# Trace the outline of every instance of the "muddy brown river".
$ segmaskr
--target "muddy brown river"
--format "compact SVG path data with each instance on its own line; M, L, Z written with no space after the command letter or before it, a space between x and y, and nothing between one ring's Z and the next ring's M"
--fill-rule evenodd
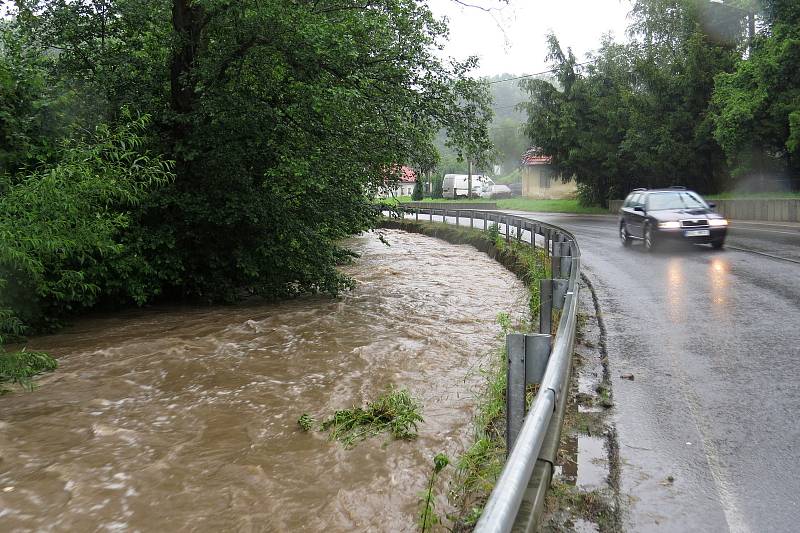
M0 396L0 531L415 531L421 493L437 452L456 458L470 441L475 398L485 381L479 372L500 342L496 315L502 311L522 319L526 308L526 292L521 282L498 264L469 246L457 246L420 235L384 230L388 248L372 233L351 240L349 244L362 257L344 269L357 281L357 288L335 300L320 297L212 308L153 308L83 319L58 334L32 340L29 348L47 350L59 359L60 369L38 380L38 390ZM339 409L370 402L392 385L408 389L423 405L423 421L416 441L396 441L381 435L348 450L319 432L300 432L296 421L304 411L321 418ZM447 502L440 496L437 511L447 512Z

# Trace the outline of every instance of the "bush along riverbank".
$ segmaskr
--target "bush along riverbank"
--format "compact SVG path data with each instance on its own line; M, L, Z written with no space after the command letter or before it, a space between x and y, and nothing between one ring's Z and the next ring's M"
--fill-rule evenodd
M524 242L519 242L513 237L507 242L500 233L496 225L491 225L486 231L434 223L387 219L382 222L381 227L419 233L438 238L454 244L469 244L498 261L524 281L529 290L530 323L512 324L507 315L502 314L497 318L503 330L498 339L498 346L489 363L481 371L485 376L486 382L484 390L477 400L472 443L462 455L454 461L457 472L449 487L448 496L451 502L460 511L455 515L448 516L451 531L471 531L477 521L502 469L506 456L505 429L505 403L507 371L505 336L515 330L526 331L538 315L539 301L538 281L550 276L547 258L541 248L534 249Z

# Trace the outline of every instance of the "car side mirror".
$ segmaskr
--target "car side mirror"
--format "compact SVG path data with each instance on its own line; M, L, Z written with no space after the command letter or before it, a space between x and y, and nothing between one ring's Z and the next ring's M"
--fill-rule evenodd
M712 209L716 207L716 203L712 202L708 202L708 204L709 208L713 208Z
M641 206L635 206L634 205L633 210L639 212L644 212L644 208Z

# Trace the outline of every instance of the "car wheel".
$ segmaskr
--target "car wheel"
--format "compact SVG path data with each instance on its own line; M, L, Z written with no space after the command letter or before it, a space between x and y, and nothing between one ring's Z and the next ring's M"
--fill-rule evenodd
M655 250L656 244L655 236L651 227L648 223L645 227L644 236L644 244L647 251L651 252Z
M622 222L620 225L620 239L623 246L628 247L631 245L631 240L630 236L627 231L626 225Z
M715 249L722 249L724 245L724 239L716 239L718 240L713 240L711 243L712 248Z

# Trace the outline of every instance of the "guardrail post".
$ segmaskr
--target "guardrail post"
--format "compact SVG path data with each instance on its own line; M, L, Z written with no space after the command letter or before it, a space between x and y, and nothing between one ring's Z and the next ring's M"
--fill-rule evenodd
M561 249L561 253L562 257L561 262L561 273L564 278L569 278L571 274L572 268L572 264L571 247L569 241L564 241L566 242L562 242Z
M565 279L552 279L552 309L563 309L564 307L566 295L568 290L569 280Z
M504 219L505 223L505 239L507 243L510 241L509 224L509 217L505 215Z
M510 454L524 421L525 415L526 355L525 334L510 334L506 336L507 362L506 424L506 432L507 454Z
M433 209L431 208L428 209L429 217L429 221L432 222L433 220Z
M419 219L420 209L417 207L415 210L415 221L417 221L418 223Z
M460 210L458 209L456 209L456 224L457 228L459 226L460 214Z
M534 333L525 335L525 378L526 386L541 383L544 376L550 355L551 345L551 334L538 334Z
M555 249L553 255L550 256L551 262L551 278L561 278L560 266L561 268L561 259L560 255L555 255ZM553 243L554 250L557 243Z
M539 333L546 334L550 334L552 330L553 287L553 279L542 279L539 283L540 296L539 319Z
M486 231L487 229L487 212L484 211L483 214L483 230Z
M551 255L550 250L550 230L546 228L543 232L544 242L544 247L545 253L547 256Z

